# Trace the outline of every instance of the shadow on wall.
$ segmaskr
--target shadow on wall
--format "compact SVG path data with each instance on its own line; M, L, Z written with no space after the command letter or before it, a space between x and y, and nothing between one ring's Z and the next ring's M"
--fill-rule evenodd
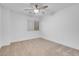
M79 5L77 5L67 8L64 9L55 14L55 15L44 18L44 20L42 21L40 25L41 29L39 29L43 32L44 38L47 38L49 40L54 41L67 46L74 48L79 49Z

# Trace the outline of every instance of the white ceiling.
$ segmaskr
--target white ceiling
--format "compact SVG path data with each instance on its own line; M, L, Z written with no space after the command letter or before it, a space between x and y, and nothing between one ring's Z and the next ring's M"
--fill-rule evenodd
M45 10L48 14L52 14L58 11L63 9L64 8L69 7L76 4L73 3L42 3L40 4L47 5L49 7ZM31 7L30 3L2 3L1 5L12 10L17 11L15 12L25 13L26 14L24 10L24 9L28 8L32 8ZM26 10L26 12L27 12L27 11Z

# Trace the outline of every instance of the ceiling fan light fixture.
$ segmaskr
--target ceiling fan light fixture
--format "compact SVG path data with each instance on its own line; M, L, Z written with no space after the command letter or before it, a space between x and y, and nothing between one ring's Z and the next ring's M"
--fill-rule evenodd
M34 9L34 13L36 14L40 12L39 11L38 9Z

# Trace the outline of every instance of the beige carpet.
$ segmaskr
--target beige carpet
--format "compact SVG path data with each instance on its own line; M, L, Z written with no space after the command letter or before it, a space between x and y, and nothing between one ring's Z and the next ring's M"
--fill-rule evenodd
M0 50L0 55L3 56L79 56L79 50L74 49L61 45L47 40L42 38L37 38L35 39L22 41L13 43L11 45L2 47Z

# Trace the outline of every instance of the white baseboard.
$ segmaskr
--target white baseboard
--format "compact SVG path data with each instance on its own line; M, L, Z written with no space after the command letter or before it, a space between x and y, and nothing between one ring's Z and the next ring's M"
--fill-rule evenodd
M25 40L29 40L34 38L38 38L42 36L38 33L40 32L35 32L31 33L33 32L28 32L26 35L21 37L22 36L16 37L18 38L13 38L13 37L10 39L6 38L7 42L5 41L0 43L0 48L3 46L9 45L13 42L21 41Z
M42 36L42 38L52 41L65 46L75 49L79 50L79 48L78 47L74 47L69 45L64 44L60 42L53 40L52 39L45 36Z
M2 44L0 44L0 48L4 46L10 45L10 42Z

